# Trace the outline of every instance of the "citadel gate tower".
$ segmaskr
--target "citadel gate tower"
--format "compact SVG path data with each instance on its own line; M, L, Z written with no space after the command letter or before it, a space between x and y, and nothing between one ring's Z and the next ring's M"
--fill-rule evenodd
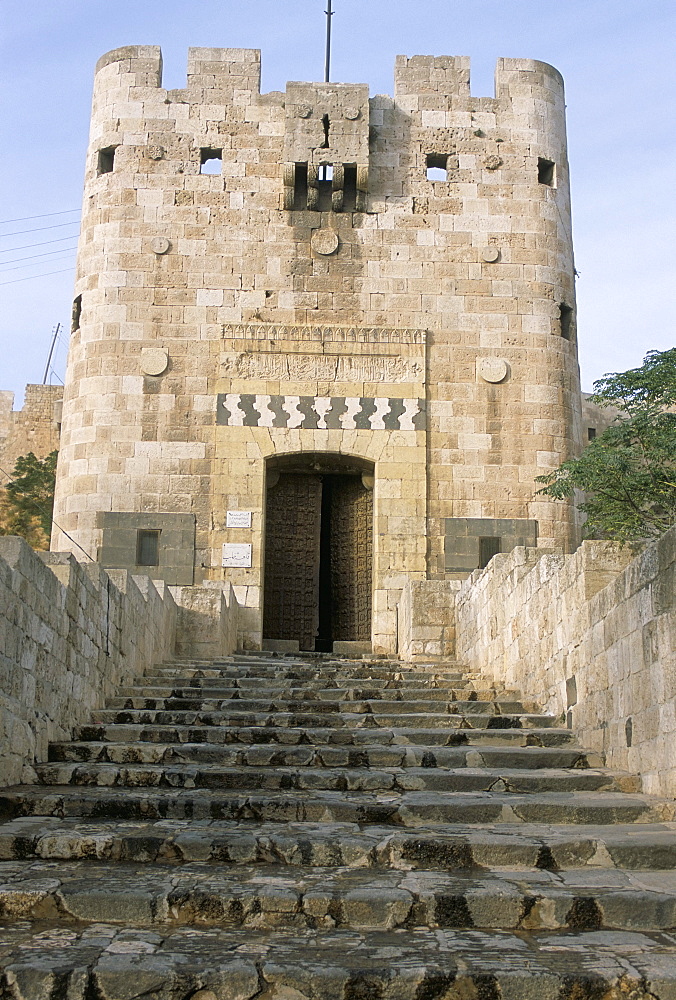
M369 96L366 85L289 83L285 93L260 94L260 56L256 50L191 49L185 90L163 90L160 49L141 45L108 52L97 66L57 486L55 520L106 567L126 567L175 584L229 581L246 610L244 642L254 648L282 640L308 650L346 641L392 653L396 642L396 606L407 578L460 577L515 544L572 546L576 530L571 506L536 497L535 477L575 454L579 446L579 388L563 82L552 66L528 60L500 59L494 99L470 97L468 59L456 57L397 57L394 96ZM71 549L69 537L55 531L53 548Z

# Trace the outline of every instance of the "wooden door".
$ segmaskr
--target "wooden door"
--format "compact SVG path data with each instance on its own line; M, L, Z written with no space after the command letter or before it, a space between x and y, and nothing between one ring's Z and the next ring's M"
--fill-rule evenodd
M359 476L336 476L332 485L331 500L331 581L332 603L332 638L336 640L369 642L371 638L373 493L364 487Z

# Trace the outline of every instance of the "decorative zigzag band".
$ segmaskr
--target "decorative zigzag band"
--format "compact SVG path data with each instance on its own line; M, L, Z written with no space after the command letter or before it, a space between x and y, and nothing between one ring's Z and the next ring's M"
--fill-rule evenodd
M416 399L349 397L322 397L228 393L217 396L217 424L231 426L253 426L310 429L425 430L425 399Z

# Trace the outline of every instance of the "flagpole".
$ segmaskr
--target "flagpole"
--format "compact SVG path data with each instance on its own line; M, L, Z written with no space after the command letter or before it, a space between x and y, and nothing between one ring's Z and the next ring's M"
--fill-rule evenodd
M331 47L331 19L333 15L332 6L332 0L327 0L328 8L325 12L327 16L326 47L325 66L325 81L326 83L330 82L330 69Z

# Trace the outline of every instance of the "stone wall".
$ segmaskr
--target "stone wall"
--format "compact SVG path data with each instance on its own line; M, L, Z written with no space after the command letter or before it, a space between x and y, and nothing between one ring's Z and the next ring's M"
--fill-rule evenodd
M572 556L519 547L509 554L495 556L485 570L475 572L462 586L456 602L457 658L496 684L521 690L525 700L532 700L565 720L579 735L583 746L605 753L608 766L640 773L645 792L676 796L675 711L676 685L676 529L672 529L633 558L631 551L606 542L586 541Z
M63 390L61 386L30 384L26 386L24 406L21 410L13 410L14 393L4 390L0 392L0 467L10 476L18 457L32 452L39 458L43 458L59 447ZM6 477L0 474L0 483L6 481Z
M102 706L122 685L129 684L150 665L173 656L176 605L166 586L121 570L106 572L97 564L79 564L70 553L35 553L21 538L10 536L0 538L0 786L33 779L32 762L46 761L48 741L69 738L72 726L89 721L92 710Z
M423 658L427 660L452 658L455 654L455 597L460 588L459 581L412 580L407 582L397 609L398 653L403 660L409 661Z

